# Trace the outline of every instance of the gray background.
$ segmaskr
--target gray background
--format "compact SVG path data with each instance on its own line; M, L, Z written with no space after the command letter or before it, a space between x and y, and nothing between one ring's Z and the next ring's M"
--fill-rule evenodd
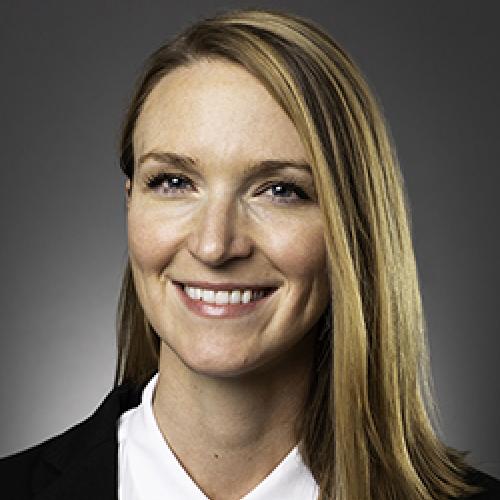
M449 445L472 451L472 463L500 478L500 384L498 373L500 342L498 283L500 250L499 227L498 119L500 79L498 14L495 1L350 2L346 1L199 2L133 1L2 1L0 5L1 246L0 441L0 455L11 453L58 433L91 413L111 386L114 367L114 313L126 251L123 184L117 161L118 129L132 86L146 55L188 23L225 7L262 6L287 9L319 21L355 57L382 103L396 143L411 200L414 240L427 320L436 388L443 418L444 438Z

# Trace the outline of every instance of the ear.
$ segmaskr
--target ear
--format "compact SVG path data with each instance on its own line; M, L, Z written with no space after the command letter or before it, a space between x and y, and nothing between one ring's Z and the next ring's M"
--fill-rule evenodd
M129 208L131 196L132 194L132 184L130 178L127 178L126 181L125 185L126 197L126 202L127 208Z

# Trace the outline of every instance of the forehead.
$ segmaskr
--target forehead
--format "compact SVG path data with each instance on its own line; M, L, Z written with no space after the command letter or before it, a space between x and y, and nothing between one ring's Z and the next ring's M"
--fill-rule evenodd
M290 119L260 82L241 66L224 60L203 60L186 67L178 68L167 75L158 83L147 98L137 122L133 137L135 158L154 150L170 150L206 160L222 161L251 160L258 158L280 158L305 160L305 152L298 133Z

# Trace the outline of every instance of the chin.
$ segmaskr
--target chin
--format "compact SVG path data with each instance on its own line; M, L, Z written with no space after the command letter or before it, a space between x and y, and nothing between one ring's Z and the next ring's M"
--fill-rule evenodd
M194 360L190 359L184 360L185 366L200 375L204 375L208 377L221 378L233 378L247 374L257 368L254 363L249 363L245 359L241 360L237 359L230 359L226 356L214 356L210 358L198 359Z
M234 353L234 351L219 349L217 350L212 349L203 351L190 349L186 352L180 352L175 354L187 369L199 375L216 378L231 378L243 376L258 371L263 363L263 359L258 360L246 353Z

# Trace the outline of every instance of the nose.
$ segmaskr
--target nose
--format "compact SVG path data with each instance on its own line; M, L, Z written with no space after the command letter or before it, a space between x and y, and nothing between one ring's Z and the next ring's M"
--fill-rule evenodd
M211 266L219 266L232 259L248 257L252 251L252 240L245 230L245 224L243 214L239 213L239 208L236 201L226 194L222 194L207 199L199 211L188 237L188 248L191 255L205 264Z

